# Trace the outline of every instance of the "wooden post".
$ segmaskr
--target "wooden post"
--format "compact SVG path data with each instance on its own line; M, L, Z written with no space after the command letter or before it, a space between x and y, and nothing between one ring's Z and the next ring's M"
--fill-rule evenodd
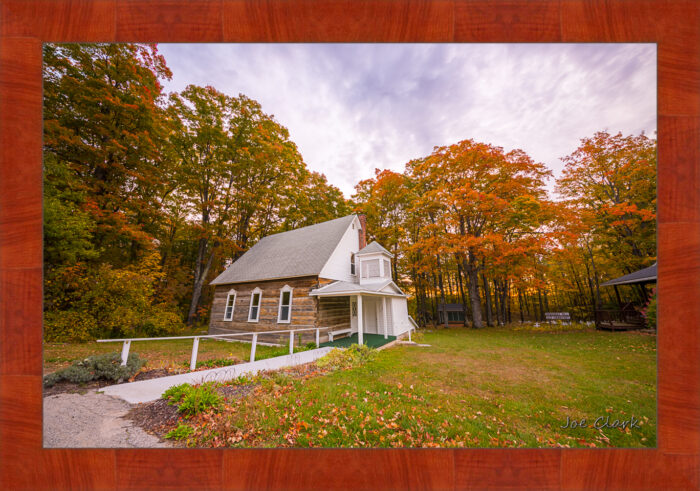
M622 311L623 307L621 300L621 299L617 285L613 285L616 296L617 301L620 311Z
M320 332L319 328L316 328L315 336L316 346L317 348L320 347Z
M294 339L294 332L292 329L289 334L289 353L292 354L293 354Z
M190 367L190 371L195 370L198 350L199 341L199 337L195 337L194 339L192 352L191 356Z
M251 346L250 358L250 362L254 362L255 360L256 347L257 339L257 333L254 333L253 336Z
M384 300L384 317L383 321L384 327L384 338L388 340L388 325L387 321L389 317L388 314L388 309L391 308L391 301L393 301L389 298L385 297ZM392 318L393 320L393 316L392 314Z
M363 346L363 315L362 296L357 294L358 321L358 344Z
M130 340L125 340L127 341L124 341L122 350L121 355L121 366L126 366L127 363L130 346Z
M413 342L411 340L411 332L412 328L410 326L409 329L408 334L409 342Z

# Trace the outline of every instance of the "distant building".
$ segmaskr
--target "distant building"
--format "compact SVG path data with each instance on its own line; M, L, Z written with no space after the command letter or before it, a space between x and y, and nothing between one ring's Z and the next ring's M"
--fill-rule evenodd
M446 304L440 303L438 307L439 324L444 324L444 317L446 312L448 324L456 324L463 325L465 320L464 313L464 307L462 303L450 303Z

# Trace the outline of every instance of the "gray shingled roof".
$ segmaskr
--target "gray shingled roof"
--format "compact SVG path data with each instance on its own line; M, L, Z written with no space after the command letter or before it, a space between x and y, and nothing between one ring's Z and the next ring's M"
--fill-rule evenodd
M391 253L375 241L374 241L356 253L357 255L373 253L385 253L393 257L393 254Z
M210 283L214 285L281 278L319 275L347 229L356 215L349 215L344 217L297 229L264 237L215 279Z
M315 289L310 292L310 295L316 295L320 296L337 293L344 293L348 292L353 293L360 293L364 292L371 293L390 293L380 291L391 284L398 289L398 287L391 281L390 281L360 285L359 283L355 283L342 281L337 281L318 289ZM401 293L396 295L406 296Z
M651 266L617 278L601 284L601 286L609 286L625 284L634 284L656 282L657 276L657 265L656 263Z

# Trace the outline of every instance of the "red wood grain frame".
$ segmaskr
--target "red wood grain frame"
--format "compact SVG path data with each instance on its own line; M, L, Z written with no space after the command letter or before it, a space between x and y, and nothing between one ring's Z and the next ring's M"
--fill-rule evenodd
M699 489L700 479L700 1L565 0L464 1L458 0L278 0L0 0L0 489L476 489ZM225 450L153 449L59 450L42 448L41 326L42 274L42 127L41 46L43 42L100 42L658 42L658 113L659 117L658 206L659 215L658 449L590 449L318 450Z

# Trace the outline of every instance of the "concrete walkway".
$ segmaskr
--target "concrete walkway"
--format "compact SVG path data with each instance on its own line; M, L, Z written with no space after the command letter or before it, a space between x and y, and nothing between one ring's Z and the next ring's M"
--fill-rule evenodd
M43 419L43 440L45 448L137 448L170 447L169 443L160 441L158 437L149 434L124 417L131 408L131 405L120 399L107 396L91 390L85 394L65 393L45 397L43 401L44 414Z
M194 384L199 384L210 381L225 382L236 378L242 375L253 375L261 371L272 370L309 363L314 361L324 356L334 348L328 347L323 347L315 349L278 357L212 369L141 381L109 386L100 389L104 394L120 398L132 404L153 401L159 399L168 388L185 383Z

